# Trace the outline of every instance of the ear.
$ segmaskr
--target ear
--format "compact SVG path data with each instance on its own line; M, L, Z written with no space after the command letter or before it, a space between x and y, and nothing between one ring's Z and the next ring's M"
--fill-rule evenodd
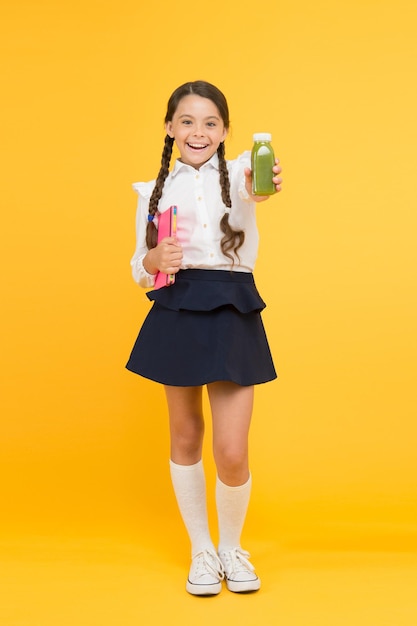
M222 143L226 138L228 134L228 129L224 128L223 134L222 136L222 141L221 139Z
M174 134L172 130L172 122L170 121L166 123L165 126L166 133L172 138L174 138Z

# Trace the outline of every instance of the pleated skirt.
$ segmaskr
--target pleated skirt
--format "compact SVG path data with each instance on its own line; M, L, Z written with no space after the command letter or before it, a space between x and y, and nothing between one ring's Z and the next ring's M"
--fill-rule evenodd
M265 383L277 377L260 312L267 306L258 293L252 273L190 269L178 271L174 285L148 292L147 297L154 302L140 330L126 366L132 372L160 383L173 386L199 386L218 381L231 381L243 386Z

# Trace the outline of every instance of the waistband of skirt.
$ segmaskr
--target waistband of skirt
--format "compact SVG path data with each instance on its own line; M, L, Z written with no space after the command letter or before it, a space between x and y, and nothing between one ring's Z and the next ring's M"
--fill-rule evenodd
M209 311L228 306L232 306L242 313L246 313L263 310L266 306L257 290L252 273L234 272L224 270L186 269L178 272L175 276L175 281L172 285L148 292L147 297L159 305L172 310Z
M254 278L252 273L248 272L242 272L227 270L190 269L181 269L175 276L175 280L191 280L214 281L245 283L254 284Z

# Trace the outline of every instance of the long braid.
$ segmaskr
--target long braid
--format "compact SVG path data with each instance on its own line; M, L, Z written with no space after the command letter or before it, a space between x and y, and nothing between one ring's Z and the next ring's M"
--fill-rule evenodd
M243 244L245 239L245 234L243 230L238 231L233 229L232 228L229 223L229 213L227 210L220 221L220 228L224 235L220 242L222 253L234 262L235 260L230 251L233 250L233 254L239 259L238 251ZM230 183L225 156L225 149L223 141L219 146L217 151L219 159L219 168L221 192L223 202L229 210L232 206L230 194Z
M157 229L154 224L153 219L158 210L158 204L161 197L165 181L169 173L169 168L173 147L174 139L167 135L166 134L164 147L161 159L161 167L157 177L155 185L149 203L149 216L146 233L146 243L149 250L157 246Z

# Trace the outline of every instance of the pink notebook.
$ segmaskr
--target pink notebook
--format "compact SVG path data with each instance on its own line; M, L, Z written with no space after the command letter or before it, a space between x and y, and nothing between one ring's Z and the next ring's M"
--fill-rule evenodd
M158 243L166 237L176 236L177 226L177 206L171 206L171 207L159 215L158 222ZM162 272L158 272L156 276L154 288L155 289L171 285L175 282L175 274L166 274Z

